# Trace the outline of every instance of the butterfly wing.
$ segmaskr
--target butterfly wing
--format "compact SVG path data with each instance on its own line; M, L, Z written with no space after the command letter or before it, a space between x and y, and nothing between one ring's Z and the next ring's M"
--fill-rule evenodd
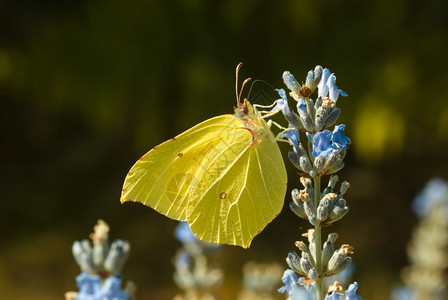
M130 201L140 202L171 218L182 221L187 220L187 205L190 199L190 195L195 194L195 186L198 182L196 178L205 157L210 157L210 151L219 145L222 145L222 141L240 129L235 129L244 125L244 121L232 115L223 115L204 121L174 138L156 146L135 163L126 177L121 196L121 202ZM248 141L251 133L245 132Z
M258 134L240 127L229 134L214 148L204 158L202 165L195 178L196 188L192 194L187 210L187 220L193 233L200 238L207 241L249 247L252 240L270 222L279 214L282 208L286 191L287 176L282 157L277 144L269 132L260 132L266 136L254 145L252 134Z

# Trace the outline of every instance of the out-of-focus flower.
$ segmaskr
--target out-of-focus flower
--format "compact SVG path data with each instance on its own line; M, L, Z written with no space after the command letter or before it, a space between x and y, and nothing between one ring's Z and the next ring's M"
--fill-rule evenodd
M280 264L248 262L244 265L243 272L243 289L238 296L238 300L269 300L278 299L271 294L275 291L279 281L283 272L283 268Z
M99 300L101 296L101 289L102 283L101 278L97 275L93 275L86 272L82 272L81 274L76 277L76 280L79 291L78 293L77 300Z
M287 299L294 300L310 300L314 299L313 294L309 291L304 288L299 286L298 283L299 280L296 274L292 270L288 269L284 272L282 279L284 286L279 289L278 288L278 292L284 294L286 293L288 297Z
M175 299L191 300L202 299L208 299L212 300L216 299L211 290L222 283L224 278L223 273L219 268L210 268L208 265L208 255L217 253L220 248L220 244L211 243L203 241L194 236L187 222L180 222L175 230L175 236L182 244L182 248L179 249L174 259L175 272L173 277L175 282L179 288L183 289L185 293L182 295L177 295Z
M180 222L178 226L176 227L175 232L175 237L180 241L183 243L186 243L198 240L194 235L191 230L188 224L188 222Z
M103 284L101 291L101 300L126 300L130 299L129 295L124 291L120 289L121 285L122 277L118 275L114 275L116 276L111 276L106 279Z
M110 246L108 239L109 226L103 221L99 220L97 225L94 228L94 232L90 236L93 242L93 246L87 239L80 242L76 241L71 248L76 261L80 267L82 272L76 278L76 280L79 291L76 296L76 300L129 300L133 299L133 292L135 289L132 284L126 286L130 286L129 293L120 289L122 277L119 275L130 251L130 246L128 242L120 240L116 240ZM72 299L76 293L66 293L66 299Z
M358 294L357 296L356 292L358 288L358 285L355 281L355 283L351 284L345 293L346 295L346 300L360 300L362 299Z
M428 182L424 188L415 198L413 202L412 207L415 213L420 216L427 214L430 209L437 203L441 201L448 196L448 183L440 178L434 178Z

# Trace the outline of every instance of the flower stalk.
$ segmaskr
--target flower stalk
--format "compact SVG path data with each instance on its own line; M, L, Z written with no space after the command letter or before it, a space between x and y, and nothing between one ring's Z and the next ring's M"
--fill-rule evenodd
M343 182L339 191L334 190L339 177L333 174L343 168L345 155L351 140L344 135L345 124L336 125L331 132L330 128L338 119L341 110L336 105L339 95L348 96L345 92L338 88L336 84L336 76L327 69L318 66L313 70L309 71L305 83L300 84L289 71L285 71L283 75L283 81L290 91L289 95L297 102L297 114L289 108L287 94L283 89L276 90L280 96L269 115L281 111L290 125L279 136L287 141L294 148L287 153L290 161L299 171L301 175L300 181L304 188L303 190L293 189L290 208L297 216L306 220L314 227L302 236L308 237L308 247L302 240L295 243L301 252L301 256L293 251L289 253L286 260L291 270L286 271L283 279L285 286L278 291L287 293L288 299L297 299L297 289L294 285L294 277L291 272L301 276L295 284L303 284L314 297L309 298L318 300L329 299L339 299L337 291L333 289L329 293L325 293L324 279L340 273L350 265L351 259L347 254L353 254L353 247L344 244L340 249L335 250L334 243L338 235L331 232L324 244L322 240L322 227L328 226L341 219L349 210L343 197L349 186L349 182ZM322 192L321 185L321 178L331 174L328 185ZM307 139L303 146L300 137L300 132L305 133ZM357 286L353 285L348 291L351 294L355 293ZM317 89L317 97L314 101L311 97Z

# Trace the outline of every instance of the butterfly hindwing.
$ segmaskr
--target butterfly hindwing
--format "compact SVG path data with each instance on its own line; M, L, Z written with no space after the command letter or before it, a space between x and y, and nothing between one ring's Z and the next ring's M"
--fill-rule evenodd
M187 217L191 230L201 239L212 242L225 243L249 247L251 241L263 228L279 214L282 208L286 189L286 173L280 151L274 139L265 138L260 144L252 145L252 136L248 142L247 137L248 130L240 129L232 140L226 141L220 145L227 144L231 147L217 147L209 154L214 159L218 158L222 161L216 166L206 157L204 166L199 172L198 180L206 183L197 192L201 200L189 203ZM217 176L218 180L212 180Z

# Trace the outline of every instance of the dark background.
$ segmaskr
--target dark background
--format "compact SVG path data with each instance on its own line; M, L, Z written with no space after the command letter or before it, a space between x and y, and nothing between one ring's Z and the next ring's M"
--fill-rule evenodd
M438 176L448 178L448 91L447 86L448 2L441 0L417 1L322 1L207 1L201 0L129 1L22 1L2 0L0 4L0 120L1 128L0 229L0 294L3 299L62 299L65 291L75 289L75 276L80 272L71 255L72 241L87 238L98 218L102 218L111 225L111 238L129 239L133 252L122 274L138 285L138 299L170 299L178 291L173 282L171 260L179 246L172 233L176 223L141 205L130 203L121 206L119 200L122 183L128 170L139 157L155 145L210 117L231 112L234 104L234 69L239 61L245 62L240 76L265 80L276 87L283 87L281 73L289 69L300 81L317 63L329 68L338 75L338 85L350 95L338 100L342 113L339 122L347 125L346 133L352 140L345 167L339 174L340 179L350 181L351 187L346 196L351 211L341 222L324 231L340 233L338 244L348 243L354 246L355 279L360 285L359 293L366 299L387 299L391 288L400 282L399 270L407 264L406 245L417 219L410 209L411 200L431 177ZM225 246L220 258L227 278L221 292L223 299L234 299L240 287L242 265L249 260L284 263L285 257L309 225L292 214L285 204L284 210L253 242L249 250ZM254 84L253 94L262 93L273 101L278 97L268 85ZM287 161L290 188L299 187L298 176Z

